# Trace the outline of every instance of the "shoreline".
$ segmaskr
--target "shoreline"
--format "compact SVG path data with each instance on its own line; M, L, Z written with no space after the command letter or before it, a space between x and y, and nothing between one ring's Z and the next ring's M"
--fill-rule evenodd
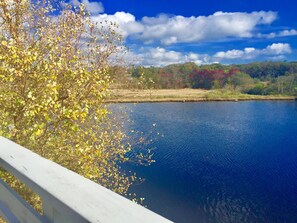
M187 103L192 102L231 102L250 101L294 101L297 99L293 98L257 98L243 99L239 99L233 98L235 99L228 98L230 99L224 98L214 98L210 99L204 98L206 99L184 99L186 100L178 99L151 99L147 98L149 99L143 99L139 100L135 99L113 99L105 100L105 103L156 103L175 102Z
M281 100L285 100L292 101L297 100L297 98L293 96L271 95L251 95L228 91L215 90L193 89L165 89L143 90L133 90L121 89L111 90L111 97L105 100L105 103L150 103L173 102L184 102L182 103L191 102L221 102L228 101L232 102L245 101L263 101L274 100L272 101Z

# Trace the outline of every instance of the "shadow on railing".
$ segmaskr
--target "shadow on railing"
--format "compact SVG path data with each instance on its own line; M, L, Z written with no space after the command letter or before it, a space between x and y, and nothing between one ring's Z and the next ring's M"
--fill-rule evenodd
M165 223L170 221L151 211L89 180L55 163L40 156L25 148L18 145L7 139L0 137L0 166L8 171L24 183L41 197L43 205L43 215L41 215L29 205L13 190L4 182L0 178L0 214L9 222L26 222L31 223L46 222L50 223L52 222L59 223L72 222L76 223L81 222L120 223Z

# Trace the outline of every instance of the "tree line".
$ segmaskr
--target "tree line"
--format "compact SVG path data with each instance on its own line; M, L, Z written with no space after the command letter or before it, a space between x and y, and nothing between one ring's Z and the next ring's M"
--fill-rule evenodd
M233 65L212 64L199 66L194 63L190 62L189 63L169 65L165 67L146 67L136 66L129 69L128 74L130 83L136 80L141 81L142 85L141 86L146 88L165 89L188 88L219 89L226 88L235 90L244 93L260 95L269 95L276 94L293 95L297 95L297 62L256 62L247 64Z

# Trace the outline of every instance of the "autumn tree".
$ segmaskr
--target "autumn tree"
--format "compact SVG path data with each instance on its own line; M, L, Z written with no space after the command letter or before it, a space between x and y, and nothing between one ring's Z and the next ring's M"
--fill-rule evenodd
M109 73L109 64L116 56L117 51L121 48L121 37L116 31L116 25L108 21L104 21L97 24L93 23L83 5L76 8L63 4L59 10L55 10L50 1L46 0L39 1L21 0L0 0L0 134L29 149L121 194L125 194L132 182L136 179L134 175L130 177L120 170L120 165L128 160L126 154L131 152L131 146L127 143L123 143L126 136L119 123L114 123L111 113L103 103L108 93L108 88L111 81ZM34 203L30 193L11 176L3 170L0 173L3 179ZM142 154L135 159L146 159L146 157Z

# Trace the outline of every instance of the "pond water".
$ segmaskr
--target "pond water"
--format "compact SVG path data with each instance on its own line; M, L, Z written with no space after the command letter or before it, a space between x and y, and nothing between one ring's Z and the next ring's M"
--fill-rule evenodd
M155 133L160 133L149 147L155 147L154 154L155 163L147 167L133 165L129 166L141 177L145 178L144 182L131 188L131 192L136 192L139 197L145 197L145 205L152 210L175 222L183 222L187 223L198 222L293 222L297 222L297 101L248 101L244 102L211 102L189 103L151 103L114 105L128 107L128 114L133 123L128 127L148 134L153 127Z

